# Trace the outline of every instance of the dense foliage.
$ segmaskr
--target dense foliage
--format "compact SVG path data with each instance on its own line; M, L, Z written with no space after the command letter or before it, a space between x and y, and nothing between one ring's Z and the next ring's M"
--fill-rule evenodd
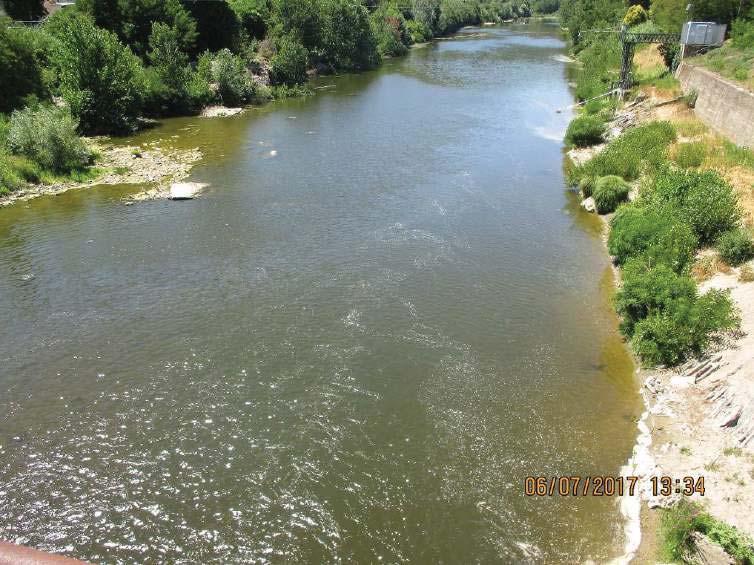
M604 121L595 115L584 114L571 121L567 130L565 138L567 144L578 147L585 147L601 143L604 139L606 128Z
M681 561L694 552L694 543L693 532L700 532L722 547L728 555L732 556L736 562L745 565L754 565L754 543L750 537L736 528L714 518L704 510L702 506L694 502L690 502L686 499L682 499L674 506L662 511L661 527L662 557L668 561Z
M28 96L43 96L45 90L42 70L36 55L35 44L31 41L28 33L24 30L8 27L8 20L0 17L0 78L0 112L8 112L23 105Z
M608 240L608 249L620 266L627 263L629 259L642 256L650 263L664 263L677 272L683 271L692 261L694 252L698 246L698 239L689 225L677 218L671 208L659 208L651 206L642 206L637 203L620 208L611 221L611 228Z
M11 152L27 157L42 168L57 172L67 172L85 167L90 162L90 153L85 143L77 134L78 125L68 109L51 106L40 106L35 108L31 107L15 111L11 116L6 143Z
M628 130L608 145L606 149L584 165L576 168L572 173L572 181L577 182L584 176L591 176L598 177L612 175L617 175L628 181L635 180L645 171L659 167L665 157L666 147L677 137L674 128L669 122L651 122Z
M603 214L614 212L621 203L626 201L631 187L621 177L613 175L609 175L597 179L592 194L597 212Z
M239 56L235 55L227 48L215 53L205 52L199 59L197 72L204 81L211 84L217 101L227 106L236 106L248 102L253 94L253 86L244 62Z
M660 206L669 205L677 213L678 217L689 224L696 234L701 244L712 243L719 235L732 229L736 226L740 217L737 198L731 185L715 171L682 171L665 166L656 176L652 185L646 196L652 205Z
M731 265L737 266L754 258L754 242L749 234L744 229L733 229L721 235L718 239L716 245L722 259Z
M651 14L654 21L661 27L669 32L680 33L683 24L687 21L708 21L729 24L739 15L739 9L745 4L740 0L695 0L691 2L684 0L652 0L651 5ZM691 6L691 11L687 12L687 6Z
M55 41L50 57L57 72L58 87L60 94L80 121L82 131L94 133L122 132L133 130L142 107L144 87L142 68L139 59L112 33L95 25L90 17L75 11L62 11L49 19L45 27Z
M121 41L129 45L134 52L142 57L146 56L153 24L158 23L167 24L175 29L182 49L188 50L192 49L197 38L196 22L178 0L78 0L76 9L92 17L97 26L115 33Z

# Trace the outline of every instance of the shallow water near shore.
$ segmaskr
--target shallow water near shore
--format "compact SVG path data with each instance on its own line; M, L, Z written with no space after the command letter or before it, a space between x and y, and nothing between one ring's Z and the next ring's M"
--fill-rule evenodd
M541 23L465 30L452 40L437 42L366 74L320 78L316 97L278 102L227 119L178 118L123 142L134 144L163 139L166 146L200 147L205 156L189 180L211 185L197 201L122 204L121 197L144 187L106 187L35 199L0 211L0 537L94 561L123 562L549 562L603 561L622 552L622 521L614 498L527 498L522 494L526 475L615 475L630 456L641 406L630 357L621 342L608 299L609 261L592 220L563 186L561 138L570 116L554 112L572 103L558 27Z

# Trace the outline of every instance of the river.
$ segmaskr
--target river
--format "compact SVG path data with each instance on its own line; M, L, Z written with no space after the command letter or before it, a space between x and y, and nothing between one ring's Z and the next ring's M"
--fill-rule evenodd
M0 537L94 561L121 562L549 562L602 561L621 552L623 523L615 498L527 498L522 494L526 475L615 475L632 451L641 404L629 355L621 342L609 303L611 271L594 219L582 212L562 181L562 138L572 100L557 26L533 24L464 30L367 73L318 79L316 96L273 103L230 119L172 119L126 142L200 147L206 155L190 179L211 185L201 198L190 202L145 202L126 207L120 198L141 187L102 187L19 203L0 211Z

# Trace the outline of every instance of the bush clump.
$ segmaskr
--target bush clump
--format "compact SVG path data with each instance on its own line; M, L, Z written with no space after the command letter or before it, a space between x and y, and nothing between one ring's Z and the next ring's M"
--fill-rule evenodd
M716 246L723 260L730 265L737 266L748 261L754 257L754 242L749 234L742 229L735 229L724 233L718 238Z
M737 563L748 565L754 564L754 541L748 536L734 527L712 517L697 503L682 499L678 504L662 511L661 530L663 558L668 561L684 561L694 550L694 543L693 532L700 532L724 549L726 553L734 558Z
M211 100L211 94L208 81L192 69L187 53L182 50L178 29L156 21L149 39L150 50L147 55L152 65L145 73L147 87L145 104L147 111L159 115L195 113Z
M603 214L614 212L621 203L627 201L630 190L630 186L620 177L611 175L602 177L597 180L593 190L593 196L596 208L598 213Z
M411 35L406 23L405 19L399 11L393 7L385 5L374 12L371 17L372 26L377 43L377 47L380 55L385 56L398 56L406 53L411 41Z
M640 4L635 4L628 9L623 19L623 23L630 27L632 27L647 21L649 16L645 8Z
M696 168L702 165L706 157L706 147L704 143L698 142L681 144L677 149L673 158L673 159L677 165L683 168Z
M296 37L289 35L279 37L276 43L276 52L273 56L270 62L271 66L270 75L271 82L275 85L286 85L291 86L305 82L307 77L306 70L307 70L308 52L306 48Z
M656 176L650 188L648 197L651 204L661 206L669 205L692 227L702 245L711 243L720 235L736 227L740 217L740 212L735 192L729 183L716 171L685 171L664 167Z
M322 20L322 54L325 63L339 69L350 70L362 70L371 68L379 64L379 58L377 40L373 31L368 10L361 2L354 2L350 0L328 0L322 4L323 9ZM396 11L396 17L400 17L399 21L405 38L409 37L402 14Z
M584 176L579 182L579 189L584 199L592 196L594 191L595 183L595 178L590 176Z
M249 101L254 91L250 76L243 59L227 49L223 49L215 53L205 52L199 59L197 71L200 77L209 83L214 90L218 101L227 106L237 106Z
M698 245L698 239L691 227L679 218L669 209L638 205L636 203L619 209L611 221L611 228L608 240L608 250L619 265L625 265L630 259L642 256L651 264L665 264L676 272L682 272L691 263Z
M30 107L14 112L11 117L7 143L11 152L27 157L45 169L62 173L84 168L90 162L91 154L85 143L77 134L78 124L68 109L51 106L39 106L35 108Z
M11 192L16 190L22 185L22 180L19 176L13 169L6 155L4 155L0 151L0 196L6 195Z
M616 296L616 308L622 317L621 330L626 336L631 338L634 349L646 365L675 365L691 355L701 353L708 345L712 335L716 332L735 328L740 321L727 292L714 290L698 296L695 283L688 275L676 273L666 265L650 265L642 260L635 260L628 264L624 271L623 286Z
M606 128L605 123L596 115L585 114L575 118L569 125L567 130L565 139L567 144L571 146L584 147L595 145L601 143L604 139Z
M60 93L80 122L83 131L91 133L122 133L134 130L142 106L144 87L143 73L140 61L127 46L123 45L113 33L97 27L89 17L74 10L63 10L50 17L44 25L55 41L52 49L51 60L58 76Z
M0 112L9 112L22 106L26 98L30 96L41 96L44 92L43 73L38 61L32 44L28 41L30 33L34 33L34 31L10 28L6 19L0 17L0 78Z
M586 175L598 177L612 175L617 175L628 181L637 179L645 170L659 168L664 159L667 146L676 139L676 133L673 125L665 121L658 121L630 129L614 140L600 153L588 162L574 170L575 181Z

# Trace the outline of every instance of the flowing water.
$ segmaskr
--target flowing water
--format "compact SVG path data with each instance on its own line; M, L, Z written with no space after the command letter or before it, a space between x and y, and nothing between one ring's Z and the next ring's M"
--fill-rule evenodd
M522 491L526 475L616 474L631 452L640 405L630 360L619 338L609 304L610 269L596 227L564 188L561 138L570 115L555 112L572 102L557 26L535 25L465 30L362 75L321 78L317 96L269 104L232 119L173 119L127 143L165 139L176 146L201 147L206 156L191 178L211 185L198 201L122 204L122 195L142 187L104 187L24 202L0 211L0 538L97 561L118 562L572 562L590 558L601 561L620 553L622 521L614 498L526 498Z

